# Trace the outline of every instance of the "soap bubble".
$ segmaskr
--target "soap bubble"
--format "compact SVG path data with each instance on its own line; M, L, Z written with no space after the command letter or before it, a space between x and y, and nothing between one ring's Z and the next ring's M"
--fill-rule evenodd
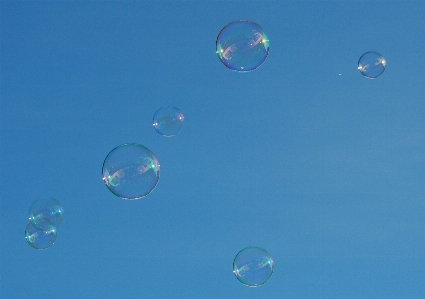
M386 61L384 57L379 53L372 51L363 54L360 58L358 62L358 69L361 73L361 74L370 79L373 79L379 77L384 71L386 67Z
M104 161L102 171L102 177L105 184L110 191L115 195L124 199L131 200L139 199L146 196L153 191L159 181L160 173L160 165L155 155L147 148L138 144L131 143L121 145L112 150L107 156Z
M216 52L221 62L227 67L232 70L243 72L251 71L259 67L266 60L269 50L269 41L263 29L257 24L248 20L238 20L230 23L221 30L216 41Z
M44 197L36 200L31 206L29 212L29 219L32 224L37 228L41 230L46 230L52 224L55 228L59 227L63 220L64 214L64 209L60 203L60 202L53 198L49 197ZM47 222L43 220L49 220Z
M47 229L40 230L36 227L30 222L27 226L25 232L25 238L30 246L36 249L45 249L53 245L56 240L57 235L55 226L49 219L43 219L38 222L43 224L41 225Z
M233 272L238 280L243 284L250 287L257 287L262 285L268 281L271 276L273 272L274 266L274 262L270 254L265 250L261 248L257 247L247 247L239 252L236 256L233 263Z
M166 137L170 137L174 136L179 133L182 129L184 124L184 116L181 111L177 108L172 106L164 106L157 110L153 118L153 125L157 132L162 135Z

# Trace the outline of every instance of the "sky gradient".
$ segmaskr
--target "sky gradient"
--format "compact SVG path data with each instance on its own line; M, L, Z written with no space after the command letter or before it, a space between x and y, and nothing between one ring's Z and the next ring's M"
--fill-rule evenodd
M425 2L421 1L300 1L174 1L126 1L116 2L86 1L1 1L0 6L1 41L0 64L1 232L0 298L183 298L187 299L264 298L425 298L425 101L424 52ZM145 198L127 202L113 195L102 182L101 168L105 157L117 145L135 142L153 150L161 165L161 177L155 190ZM237 19L249 19L263 27L270 41L270 53L263 65L249 73L232 72L220 62L215 52L216 36L225 25ZM55 245L43 251L32 249L23 238L30 205L39 197L52 196L61 202L66 212ZM261 246L275 258L275 273L265 285L255 289L244 287L231 273L234 255L247 246ZM175 105L185 114L185 128L174 138L163 138L152 128L152 117L160 106ZM357 69L357 61L364 52L379 51L388 62L384 74L375 80L365 79Z

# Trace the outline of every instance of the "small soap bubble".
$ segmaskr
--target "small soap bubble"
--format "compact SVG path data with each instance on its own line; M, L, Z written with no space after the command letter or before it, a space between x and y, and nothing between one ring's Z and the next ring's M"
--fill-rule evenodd
M36 200L31 206L29 212L29 219L32 224L37 228L41 230L45 230L52 225L56 228L58 228L62 222L64 217L64 209L60 202L54 198L48 197L43 197ZM48 220L47 222L43 220Z
M363 54L360 58L358 62L358 69L362 75L366 77L366 78L373 79L377 78L384 72L386 67L386 63L387 63L385 59L380 53L372 51Z
M266 60L269 50L269 41L263 29L257 24L248 20L238 20L230 23L221 30L216 41L216 52L221 62L229 69L240 72L246 72L251 71L259 67Z
M38 222L46 229L39 229L30 222L27 226L25 232L25 238L28 244L32 247L36 249L45 249L52 246L55 243L57 235L56 229L53 223L47 219L43 219Z
M176 107L170 106L164 106L157 110L153 118L153 125L157 132L161 135L167 137L172 137L178 134L182 129L184 125L184 116L182 112Z
M265 250L261 248L257 247L247 247L239 252L236 256L233 263L233 272L238 280L243 284L249 287L257 287L262 285L268 281L271 276L273 272L274 266L274 262L270 254Z
M160 165L155 155L147 148L139 144L130 143L121 145L112 150L107 156L104 161L102 171L102 178L107 188L115 195L127 200L134 200L142 198L146 196L152 192L158 183L160 175Z

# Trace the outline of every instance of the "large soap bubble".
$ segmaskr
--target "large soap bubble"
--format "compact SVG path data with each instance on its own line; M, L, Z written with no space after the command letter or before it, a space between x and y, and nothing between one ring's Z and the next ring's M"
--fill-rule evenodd
M151 193L158 183L160 175L160 165L155 155L147 148L138 144L131 143L121 145L112 150L107 156L104 161L102 171L102 177L105 184L110 191L117 196L129 200L139 199L146 196Z
M27 226L25 232L25 238L30 246L36 249L45 249L53 245L56 240L57 234L56 229L53 223L47 219L43 219L38 222L46 229L41 230L36 227L30 222Z
M230 23L221 30L216 41L216 53L223 64L230 69L241 72L251 71L259 67L266 60L269 50L269 41L263 29L257 24L248 20L239 20Z
M32 224L37 228L41 230L45 230L52 225L56 228L59 227L63 220L64 214L64 209L60 202L53 198L49 197L43 197L36 200L31 206L29 212L29 219ZM43 221L47 219L49 221Z
M157 132L163 136L167 137L171 137L177 135L182 129L184 125L184 116L182 112L176 107L170 106L164 106L157 110L153 118L153 125Z
M370 79L374 79L378 77L385 71L386 65L386 61L384 57L379 53L377 52L371 51L363 54L360 58L358 62L358 69L362 75Z
M243 284L250 287L257 287L262 285L268 281L271 276L273 272L274 266L274 262L270 254L265 250L261 248L257 247L247 247L239 252L236 256L233 263L233 272L238 280Z

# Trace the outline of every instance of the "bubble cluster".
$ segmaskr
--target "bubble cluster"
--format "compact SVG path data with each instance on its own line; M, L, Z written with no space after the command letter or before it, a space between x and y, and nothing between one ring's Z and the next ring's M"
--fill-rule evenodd
M261 248L257 247L247 247L239 252L236 256L233 263L233 272L237 279L243 284L250 287L257 287L262 285L268 281L271 276L273 272L274 266L274 262L270 254L265 250Z
M109 152L104 161L102 168L102 179L108 190L116 196L126 200L137 200L150 194L157 186L160 176L160 165L158 159L151 150L144 146L136 143L127 143L118 146ZM269 39L261 26L249 20L236 20L226 25L219 33L216 40L216 53L219 59L228 69L238 72L247 72L255 70L265 62L269 52ZM25 230L25 239L30 246L36 249L45 249L51 247L56 241L58 228L62 223L64 215L64 208L58 200L50 197L42 197L32 204L29 211L29 222ZM235 257L233 263L233 273L242 284L249 287L258 287L266 283L272 275L274 270L274 262L272 257L265 249L258 247L245 247ZM176 106L163 106L154 113L152 125L161 136L172 137L180 133L184 125L185 116ZM387 60L379 53L372 50L363 54L358 61L358 69L363 76L370 79L375 79L382 75L386 68Z
M160 165L155 155L147 148L139 144L131 143L121 145L113 149L107 156L104 161L102 171L102 178L107 188L115 195L123 199L132 200L143 198L152 192L158 183L160 175Z
M229 69L240 72L246 72L254 70L260 66L266 60L269 50L269 41L263 29L257 24L248 20L238 20L230 23L223 28L218 35L216 42L216 52L221 62Z

